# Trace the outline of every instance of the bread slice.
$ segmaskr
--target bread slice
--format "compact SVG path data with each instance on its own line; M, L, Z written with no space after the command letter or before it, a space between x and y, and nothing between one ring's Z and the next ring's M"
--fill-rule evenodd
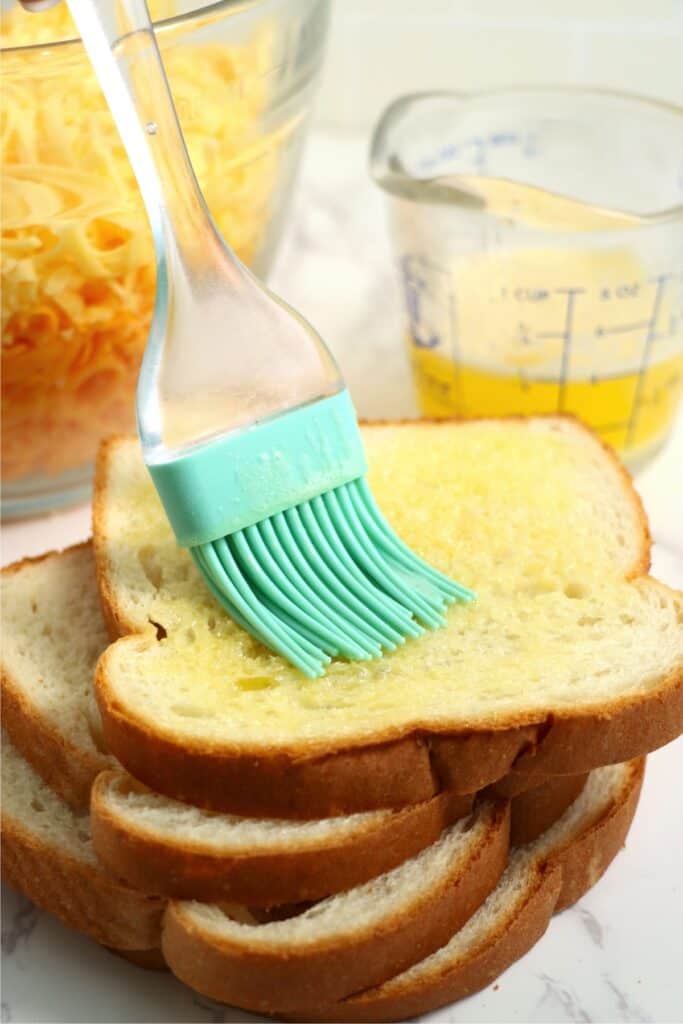
M161 940L161 923L166 901L118 884L99 864L92 845L88 815L75 812L57 796L14 747L7 735L2 736L2 877L42 908L53 913L69 926L92 937L102 944L122 949L143 950L158 948Z
M211 814L153 793L119 769L102 773L93 790L92 815L94 848L113 874L135 888L168 896L230 900L259 907L314 900L351 887L392 869L436 840L444 828L471 809L472 796L446 793L399 811L381 810L327 820L302 822ZM3 719L18 748L54 789L79 810L87 806L91 784L100 770L117 762L103 751L98 710L92 699L92 677L97 656L105 648L104 627L98 605L91 547L84 545L11 567L1 575L3 603L7 609L3 663ZM535 798L512 801L512 829L543 830L546 821L558 816L576 794L575 784L559 778L540 787Z
M516 850L498 886L462 929L438 951L382 985L334 1005L318 1005L290 1017L297 1022L352 1021L364 1022L405 1020L466 997L488 985L535 943L547 928L551 914L570 906L597 882L623 844L637 807L644 771L643 760L592 771L585 789L566 814L534 843Z
M215 960L218 944L205 920L224 921L229 945L235 941L235 921L243 920L247 936L238 932L236 942L243 947L242 971L262 981L258 1003L269 1012L281 1013L280 990L267 987L272 981L272 964L263 975L253 932L260 928L261 955L277 946L276 922L259 926L245 908L218 906L209 909L199 903L173 903L162 918L163 902L114 883L93 857L88 818L69 809L4 738L2 751L3 799L2 826L4 877L45 909L106 945L130 951L136 963L141 956L145 965L160 966L162 961L152 949L160 942L177 975L200 990L215 991L218 983L224 996L238 1000L246 985L240 978L235 989L230 984L236 950ZM620 847L635 809L642 776L642 763L597 770L572 808L531 849L533 857L514 856L511 865L481 911L435 954L378 988L333 1005L297 1008L294 1019L396 1020L476 990L525 951L543 931L555 905L566 905L597 880ZM358 946L375 909L355 891L321 905L323 935L311 911L281 923L291 936L295 976L307 946L312 968L325 959L324 936L348 923L350 944ZM432 872L415 876L417 860L425 868L424 854L403 871L403 893L393 892L409 916L419 898L440 885L440 857L432 857ZM456 826L471 855L481 845L483 820L501 823L501 806L486 804L469 830ZM380 924L375 943L367 949L368 972L376 974L391 943ZM464 919L483 881L472 877L473 888L462 889L459 913ZM371 885L384 901L393 883L386 877ZM340 922L330 920L329 903L335 903ZM488 852L496 849L496 832L489 834ZM472 859L459 848L460 867ZM484 875L492 860L479 859ZM396 924L396 913L389 913L385 924ZM417 928L413 939L419 947L422 932ZM454 849L445 838L441 852ZM206 942L213 944L213 954L207 954ZM453 894L446 901L455 910ZM347 967L343 953L339 967Z
M167 961L177 975L210 997L254 1010L284 1009L335 1001L387 978L441 946L471 915L495 887L508 861L509 813L507 804L482 804L470 820L462 820L449 828L432 846L393 870L356 888L316 903L294 916L264 923L235 913L233 907L193 902L174 902L168 909L162 948Z
M175 838L168 848L142 840L137 859L135 817L127 836L120 828L115 857L105 855L113 843L107 836L107 817L99 799L95 801L95 840L116 874L143 891L203 898L225 898L255 905L271 905L314 899L348 888L395 867L436 840L446 826L471 810L472 796L442 795L401 812L379 811L331 820L305 823L209 815L149 792L145 796L165 823L167 839ZM91 544L83 544L66 551L25 560L2 571L0 578L4 616L2 671L3 724L17 747L54 790L79 811L89 807L92 784L103 769L119 767L116 759L106 753L92 683L97 659L107 645L107 635L100 609ZM120 769L104 777L116 781L114 792L128 791L128 810L142 787ZM212 851L201 845L202 836L213 836Z
M232 983L234 1000L247 1006L258 1003L264 987L276 986L278 1006L298 1005L312 986L326 1000L333 1000L386 978L438 947L465 922L497 884L508 860L509 805L503 802L481 804L471 817L457 822L424 852L375 880L311 906L295 916L261 925L250 909L237 904L178 904L178 917L182 920L187 907L203 921L221 921L224 932L235 932L230 952L222 949L224 984L231 976L231 965L238 965ZM163 930L171 926L170 906L162 920L165 901L116 884L96 860L92 845L88 816L74 813L43 781L5 737L2 753L3 798L2 819L4 877L39 905L108 946L138 951L163 945ZM189 964L206 955L201 934L188 943L182 959Z
M116 875L135 887L169 896L207 900L224 899L260 907L321 899L388 871L436 841L447 826L469 812L472 799L447 793L400 810L361 812L343 817L305 821L278 819L250 819L205 811L150 791L123 771L108 771L99 775L92 790L91 815L94 845L100 858ZM534 828L533 800L524 819ZM565 797L559 785L556 808Z
M100 717L93 694L93 672L97 659L107 644L107 631L100 613L92 550L90 543L79 545L58 555L51 553L35 559L26 559L1 571L0 588L3 622L3 643L1 668L3 725L43 778L71 805L81 810L88 809L92 782L99 772L117 763L104 749Z
M237 818L201 810L150 791L123 771L100 773L92 790L91 820L95 850L113 874L134 887L172 897L208 900L226 899L258 906L317 900L361 882L356 858L362 850L364 876L373 878L420 851L430 833L434 842L445 827L464 814L463 797L446 793L425 802L395 811L362 812L344 817L309 822ZM511 836L517 844L531 841L557 819L579 794L588 776L556 776L511 800Z
M94 536L98 577L109 623L123 638L106 650L97 667L97 691L107 743L132 774L159 792L204 806L236 813L311 817L420 802L444 790L472 792L509 772L569 774L638 756L667 742L683 732L683 597L646 576L650 542L642 508L624 470L592 433L571 419L551 417L500 421L380 424L364 427L372 490L398 533L425 558L478 591L475 604L451 608L446 626L368 664L334 663L324 678L311 682L236 626L211 598L188 555L176 545L134 440L116 439L101 450L96 477Z
M173 902L166 917L162 946L165 958L176 975L203 994L248 1008L286 1016L292 1002L294 1020L400 1020L452 1001L483 987L526 951L546 929L551 914L575 901L600 877L622 845L635 812L643 776L643 761L594 770L583 792L563 816L532 845L516 850L499 884L475 914L440 949L382 985L332 1005L322 995L328 985L323 965L302 977L296 992L292 986L300 953L311 941L321 940L314 917L267 924L238 923L195 903ZM280 948L281 968L275 971L275 953Z

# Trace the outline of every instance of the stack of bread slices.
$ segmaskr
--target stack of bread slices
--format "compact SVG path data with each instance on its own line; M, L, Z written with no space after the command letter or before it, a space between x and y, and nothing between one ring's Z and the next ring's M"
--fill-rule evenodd
M642 510L625 471L593 435L570 419L551 417L527 420L373 425L364 428L372 490L398 533L427 560L477 591L475 603L451 608L446 625L369 664L334 663L323 679L310 681L243 632L210 597L186 552L177 548L133 439L115 439L103 447L97 466L92 542L9 567L3 574L3 874L10 883L71 926L146 966L165 966L200 993L245 1009L297 1021L401 1020L460 998L487 985L540 938L554 913L575 901L601 877L624 841L636 808L647 753L683 733L683 597L649 577L649 536Z

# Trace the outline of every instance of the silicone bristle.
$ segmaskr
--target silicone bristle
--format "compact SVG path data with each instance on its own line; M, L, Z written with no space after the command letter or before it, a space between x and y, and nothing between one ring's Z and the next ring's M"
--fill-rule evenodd
M360 478L347 487L357 509L360 513L374 540L387 556L395 560L408 571L416 573L433 584L443 594L462 601L471 602L476 596L475 592L435 569L416 554L397 536L380 511L365 480Z
M428 565L397 537L379 510L365 481L359 478L219 540L193 548L192 553L213 594L235 621L268 647L277 652L311 678L322 675L334 656L361 662L391 650L424 632L424 627L437 628L445 623L444 607L455 600L471 601L474 593Z
M330 660L324 653L272 612L250 589L231 556L225 540L221 539L192 549L195 561L206 580L212 593L235 621L268 647L284 656L309 677L315 678L323 674L326 665Z
M273 517L271 521L278 536L287 551L319 595L365 630L379 645L380 649L391 650L404 642L404 635L388 624L385 619L373 612L339 576L335 575L314 545L299 519L297 509Z

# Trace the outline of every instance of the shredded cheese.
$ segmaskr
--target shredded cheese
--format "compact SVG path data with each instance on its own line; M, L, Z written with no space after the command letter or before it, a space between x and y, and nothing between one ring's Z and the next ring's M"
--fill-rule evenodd
M82 51L67 55L54 51L15 52L3 69L3 104L0 142L3 182L2 213L2 384L3 482L37 475L53 476L88 464L102 435L133 429L135 380L151 317L155 286L151 237L133 175L103 97ZM240 46L168 40L164 58L192 161L213 216L241 258L250 264L265 241L280 154L297 121L265 134L259 125L270 95L266 77L272 61L272 28L265 24ZM39 15L27 15L18 7L4 15L0 37L3 47L52 42L77 35L64 4ZM155 17L169 14L169 0L151 6Z

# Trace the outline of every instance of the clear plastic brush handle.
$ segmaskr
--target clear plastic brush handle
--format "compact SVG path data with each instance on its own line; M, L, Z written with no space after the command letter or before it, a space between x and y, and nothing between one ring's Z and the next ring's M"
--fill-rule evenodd
M112 113L139 184L152 229L157 260L157 294L153 321L138 384L138 424L147 462L164 461L194 445L338 392L344 385L336 365L319 336L305 320L257 281L232 252L213 222L192 169L163 66L145 0L68 0L69 6Z

